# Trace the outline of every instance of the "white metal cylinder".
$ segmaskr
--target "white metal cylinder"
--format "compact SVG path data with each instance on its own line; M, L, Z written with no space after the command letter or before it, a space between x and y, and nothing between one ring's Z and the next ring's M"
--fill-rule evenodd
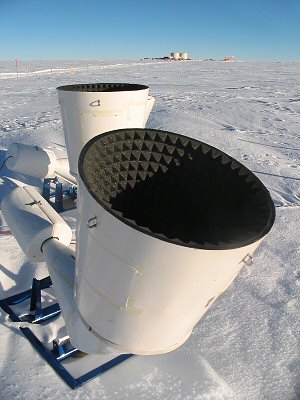
M7 160L6 164L9 169L13 171L26 174L31 176L43 178L47 178L53 176L56 163L56 157L53 151L36 146L25 144L17 143L13 143L8 147L6 155L8 157L12 157Z
M38 192L33 188L29 186L19 187L13 190L2 200L1 207L2 212L6 221L13 233L15 238L26 255L30 260L37 261L44 261L44 257L41 249L44 242L50 238L55 237L62 243L68 246L72 238L72 230L60 216Z
M80 155L78 186L79 191L75 294L79 313L86 326L103 341L122 351L138 354L157 354L170 351L178 347L188 338L196 324L217 298L230 284L244 264L248 261L266 233L270 230L274 220L274 206L268 193L259 180L247 169L224 153L198 141L168 132L141 129L115 131L96 137L85 146Z
M172 351L186 341L196 324L217 298L230 284L244 264L243 259L254 252L259 242L237 249L224 251L195 249L171 244L144 234L124 224L101 207L88 193L84 185L79 179L79 191L80 195L78 233L76 294L79 313L87 325L105 341L123 351L138 354L157 354ZM89 220L93 224L97 226L89 228Z
M58 94L58 99L62 116L63 127L70 167L70 173L75 176L77 175L77 166L79 154L83 146L92 138L96 135L111 130L130 127L143 128L146 123L154 102L154 98L149 95L149 87L144 85L120 83L96 83L94 84L83 84L63 86L57 88Z

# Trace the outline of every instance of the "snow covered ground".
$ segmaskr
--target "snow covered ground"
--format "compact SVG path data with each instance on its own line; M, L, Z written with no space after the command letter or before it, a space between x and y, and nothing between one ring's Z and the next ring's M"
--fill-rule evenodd
M300 400L300 240L299 229L300 207L300 63L205 62L201 61L140 63L126 61L117 63L44 61L19 64L19 79L15 75L13 63L0 63L0 165L5 158L5 149L13 142L35 144L53 149L58 156L66 156L61 119L55 87L65 84L83 82L119 82L142 83L149 85L156 102L148 122L147 127L173 131L199 139L221 149L243 163L261 179L270 191L276 205L277 216L274 227L256 252L253 265L243 269L230 288L222 295L196 327L188 341L176 351L160 356L134 357L109 372L72 392L34 351L18 329L18 325L10 321L1 309L0 318L0 400L21 399L181 399L273 399ZM29 262L14 239L0 213L0 299L29 288L33 276L42 277L47 275L46 264ZM41 188L41 180L15 174L4 167L0 173L0 201L19 180ZM74 215L67 215L68 222L75 226Z

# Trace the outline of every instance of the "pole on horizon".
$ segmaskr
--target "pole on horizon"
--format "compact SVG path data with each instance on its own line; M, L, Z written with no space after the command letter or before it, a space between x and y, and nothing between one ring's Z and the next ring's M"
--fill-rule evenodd
M18 77L18 60L17 59L15 61L16 69L17 79Z

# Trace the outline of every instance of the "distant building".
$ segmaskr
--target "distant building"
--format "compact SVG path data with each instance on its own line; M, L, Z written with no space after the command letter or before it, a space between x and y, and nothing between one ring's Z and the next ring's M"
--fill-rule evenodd
M171 53L171 59L178 60L179 60L180 56L180 53L178 52L175 52Z
M189 60L188 53L186 52L172 52L170 55L170 59L178 61L179 60Z
M165 61L173 60L177 61L182 60L190 60L190 59L187 52L171 52L169 56L159 57L146 57L142 59L145 60L167 60Z

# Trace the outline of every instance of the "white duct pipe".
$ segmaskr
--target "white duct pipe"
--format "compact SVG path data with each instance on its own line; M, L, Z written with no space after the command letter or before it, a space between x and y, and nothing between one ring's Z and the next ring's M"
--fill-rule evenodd
M1 209L4 217L7 223L10 227L17 241L28 258L33 261L44 261L44 257L41 248L42 244L50 238L54 237L58 238L60 242L68 246L72 238L72 230L60 216L40 194L33 188L29 186L25 186L16 188L3 198L1 205Z
M62 178L73 185L77 184L76 178L69 173L69 162L67 158L57 159L53 151L36 146L18 143L13 143L7 148L6 156L9 157L6 162L7 168L13 171L41 178L48 178L53 177L56 175Z
M94 84L82 84L62 86L57 88L59 105L61 110L64 133L70 167L70 172L73 176L77 177L77 167L79 154L83 146L91 139L98 134L116 129L127 128L144 128L154 103L155 99L149 95L149 87L144 85L120 83L96 83Z
M74 185L77 185L77 181L75 177L70 174L69 169L69 162L67 158L63 158L61 159L57 159L56 162L54 174L60 177L66 181Z
M104 354L109 353L116 353L95 335L90 331L88 326L83 323L78 313L74 292L75 274L75 252L56 238L52 238L43 243L42 250L53 285L54 290L61 310L72 345L78 349L86 353Z
M10 157L6 162L7 167L11 170L17 172L26 174L32 176L42 178L46 178L53 177L56 163L56 157L53 151L36 146L18 143L12 143L8 148L6 153L6 157Z

